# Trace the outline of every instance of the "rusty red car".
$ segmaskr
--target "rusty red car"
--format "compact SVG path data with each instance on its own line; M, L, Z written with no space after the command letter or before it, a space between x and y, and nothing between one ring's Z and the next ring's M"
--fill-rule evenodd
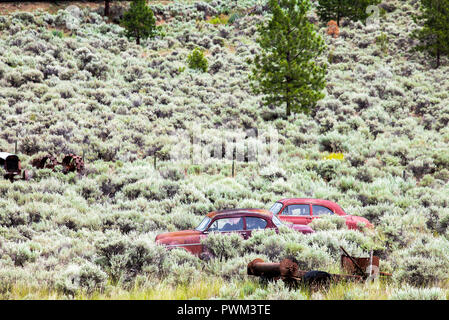
M373 228L373 225L365 218L348 214L336 203L328 200L305 198L286 198L278 201L269 209L273 214L278 216L280 220L298 225L307 225L315 219L328 215L333 215L335 214L344 218L348 229L359 229L360 224L364 224L368 228Z
M164 233L157 236L155 240L157 244L165 245L169 248L182 248L198 256L205 251L203 246L201 240L208 236L211 232L230 233L238 233L245 239L249 238L253 230L268 229L275 229L277 233L280 226L284 225L305 234L312 233L315 231L308 226L302 225L287 225L281 222L276 215L269 211L264 209L228 209L226 210L209 212L195 230L188 230Z

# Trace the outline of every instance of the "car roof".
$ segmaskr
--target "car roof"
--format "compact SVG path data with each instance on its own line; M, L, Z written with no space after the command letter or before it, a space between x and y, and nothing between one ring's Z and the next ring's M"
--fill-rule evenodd
M238 216L246 214L255 215L259 215L267 217L272 217L273 213L269 211L264 209L248 208L244 208L246 209L229 209L217 211L214 211L207 214L208 218L213 218L219 216L230 216L234 215Z
M323 199L307 198L285 198L278 201L284 205L297 204L308 204L323 205L328 207L336 211L340 211L340 209L342 213L345 213L343 209L336 203L332 201Z

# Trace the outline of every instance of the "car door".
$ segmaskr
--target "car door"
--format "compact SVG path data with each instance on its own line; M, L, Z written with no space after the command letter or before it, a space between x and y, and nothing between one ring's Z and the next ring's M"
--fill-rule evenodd
M213 232L228 233L236 233L240 234L245 239L246 235L244 227L245 220L244 222L244 217L224 217L222 218L218 218L214 221L212 223L209 227L207 231L207 233Z
M324 216L333 215L334 213L332 210L325 206L321 205L312 205L312 219L320 218L320 217Z
M310 206L309 204L292 204L286 206L279 215L279 217L282 221L291 223L296 224L301 224L305 225L311 222L312 220Z
M266 228L268 224L268 221L260 217L256 217L249 216L245 217L246 222L246 226L245 230L246 230L245 234L245 238L249 238L254 230L261 230Z

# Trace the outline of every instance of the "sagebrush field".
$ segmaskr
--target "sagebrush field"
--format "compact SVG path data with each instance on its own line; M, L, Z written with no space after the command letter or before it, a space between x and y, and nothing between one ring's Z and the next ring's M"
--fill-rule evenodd
M313 8L309 16L326 43L326 51L322 58L328 65L326 94L309 116L301 113L285 117L285 107L279 105L263 106L261 96L253 93L250 86L251 60L258 51L256 25L268 16L259 0L215 0L204 2L181 0L148 3L157 18L158 36L142 40L140 46L125 37L123 28L113 20L128 5L114 4L110 22L101 16L102 10L81 6L75 27L70 12L62 8L53 13L44 10L0 12L0 151L15 153L15 141L22 164L30 173L30 181L0 180L0 299L42 298L117 299L447 299L449 295L449 63L445 57L438 69L425 53L412 51L415 41L409 35L417 26L410 17L419 8L419 1L383 0L378 26L345 20L336 39L326 33L326 24L318 19ZM278 234L262 231L247 240L210 237L207 246L222 246L227 259L202 260L182 250L168 251L154 242L157 233L194 228L209 211L230 208L268 208L277 200L288 197L313 197L337 201L348 213L368 218L375 226L375 232L349 230L333 219L314 222L315 234L304 235L285 228ZM281 281L267 284L245 274L247 264L256 257L275 262L292 255L306 268L339 273L340 245L355 256L367 256L372 248L381 258L380 270L394 274L391 279L365 284L333 284L327 291L289 290ZM278 160L272 164L236 161L234 177L231 160L211 158L201 161L170 161L170 154L179 142L173 132L200 124L205 142L218 139L207 130L278 130ZM33 169L30 161L48 153L59 155L72 152L85 157L86 169L82 175ZM196 48L202 49L209 65L206 72L190 69L186 58Z

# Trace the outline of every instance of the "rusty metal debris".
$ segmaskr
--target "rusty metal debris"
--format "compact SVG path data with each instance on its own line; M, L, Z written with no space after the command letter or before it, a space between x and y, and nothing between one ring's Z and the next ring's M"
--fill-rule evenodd
M360 275L364 275L366 271L368 266L370 266L370 259L368 258L354 258L349 255L343 247L339 247L344 253L345 254L341 256L341 264L342 268L351 273L359 273ZM379 257L374 257L377 259L375 259L377 263L377 269L379 266ZM374 262L374 258L373 261L371 262Z
M379 265L380 261L379 257L375 256L371 254L369 258L365 258L355 257L350 256L343 247L339 248L345 253L341 257L340 261L342 269L349 273L358 274L364 277L381 275L382 276L392 276L392 274L384 272L379 272Z
M344 253L341 257L341 268L350 274L333 274L318 270L300 270L297 262L286 258L279 263L268 263L259 258L252 261L247 265L247 274L270 280L276 280L281 279L287 283L296 285L301 283L309 285L324 285L332 282L347 281L353 281L358 282L363 281L371 277L380 275L387 276L391 276L391 274L383 272L379 272L379 257L371 255L369 258L360 258L351 256L341 247Z
M6 172L4 175L4 178L9 180L13 182L16 176L20 176L24 180L28 180L28 174L26 170L22 170L20 160L18 156L16 155L4 152L0 152L0 166L3 167Z
M69 172L76 172L81 173L85 167L83 159L79 156L75 154L71 153L64 156L61 162L58 161L56 157L50 154L44 156L36 159L32 160L31 165L38 169L50 169L55 171L57 166L60 165L62 166L62 172L65 174ZM21 176L21 179L25 180L29 180L29 178L27 170L22 170L20 161L18 156L16 155L5 152L0 152L0 165L5 171L4 178L9 180L13 182L16 176Z
M286 258L279 263L267 263L258 258L250 262L247 267L247 274L262 277L262 278L276 280L281 279L285 282L292 284L297 284L301 283L308 284L323 284L345 280L348 281L362 281L363 277L358 275L332 274L318 270L300 270L297 263L294 261Z
M63 171L64 173L71 172L81 172L84 168L84 162L82 158L81 157L71 153L65 156L62 161Z
M62 171L63 173L74 172L82 172L84 169L84 163L83 158L79 156L72 153L64 156L60 163L53 155L47 155L43 157L32 160L32 166L38 169L42 169L46 168L51 169L55 171L57 165L61 165L63 167Z
M43 157L34 159L32 162L32 166L38 169L42 169L46 168L50 169L54 169L57 164L58 166L58 162L57 159L53 156L49 154Z

